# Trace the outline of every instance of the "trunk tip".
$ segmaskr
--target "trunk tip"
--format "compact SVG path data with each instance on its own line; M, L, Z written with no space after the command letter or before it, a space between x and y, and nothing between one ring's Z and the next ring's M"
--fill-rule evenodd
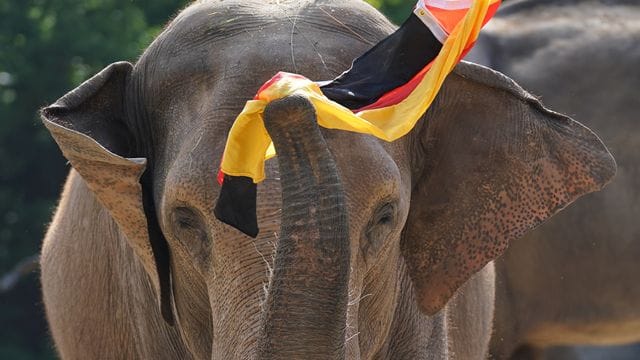
M288 127L299 125L311 125L317 128L316 113L313 104L305 97L298 95L292 95L271 102L267 105L264 111L264 118L265 126L270 133L276 127Z

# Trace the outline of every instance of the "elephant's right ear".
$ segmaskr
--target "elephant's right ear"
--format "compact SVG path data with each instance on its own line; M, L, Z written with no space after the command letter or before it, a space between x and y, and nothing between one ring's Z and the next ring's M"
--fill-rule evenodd
M43 122L74 169L79 173L100 202L108 211L128 240L130 245L146 270L159 297L162 314L169 323L173 322L171 307L171 298L169 274L169 262L166 242L159 228L151 191L150 176L145 173L147 158L135 157L134 148L135 140L127 125L125 98L126 85L133 67L129 62L119 62L111 65L42 111Z

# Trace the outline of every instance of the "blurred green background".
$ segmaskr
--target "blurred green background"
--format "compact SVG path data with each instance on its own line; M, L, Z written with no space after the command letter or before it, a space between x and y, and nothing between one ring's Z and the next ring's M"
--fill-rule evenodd
M191 1L183 0L0 0L0 111L0 359L22 360L55 358L43 313L37 271L31 271L13 286L3 283L3 275L10 273L23 260L38 253L43 235L52 213L68 168L59 151L37 117L37 109L49 104L110 63L119 60L134 61L173 15ZM415 0L368 0L396 22L403 21Z

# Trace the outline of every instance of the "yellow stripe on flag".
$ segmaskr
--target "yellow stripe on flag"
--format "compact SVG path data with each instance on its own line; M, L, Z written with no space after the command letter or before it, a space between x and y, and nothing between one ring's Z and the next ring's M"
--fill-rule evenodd
M226 175L251 177L256 184L264 179L264 160L275 156L275 150L263 122L263 112L268 102L292 95L299 95L308 98L316 110L319 125L326 128L369 134L386 141L393 141L407 134L427 110L435 98L446 77L460 60L464 50L476 41L486 15L489 6L499 0L475 0L462 21L456 26L447 39L431 67L417 86L407 97L397 104L381 108L360 111L355 114L349 109L325 97L316 83L298 75L284 76L258 93L255 100L248 101L231 128L225 149L221 169Z

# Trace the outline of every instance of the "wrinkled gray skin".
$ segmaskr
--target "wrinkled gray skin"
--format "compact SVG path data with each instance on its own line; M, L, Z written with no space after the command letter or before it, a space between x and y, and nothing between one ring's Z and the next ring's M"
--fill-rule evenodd
M349 67L350 61L393 30L392 25L371 7L361 2L328 0L315 2L205 1L196 3L178 15L135 64L115 63L43 111L43 121L73 166L43 246L41 261L44 301L55 344L63 359L123 358L128 359L482 359L487 351L493 311L494 279L492 261L512 241L583 194L601 189L615 173L615 161L593 133L571 119L547 110L505 76L475 65L462 63L448 79L428 113L408 135L391 144L366 135L317 128L313 107L303 98L290 97L271 103L264 111L264 122L279 156L267 163L267 179L258 186L259 237L252 239L214 219L213 208L220 188L215 179L227 134L236 116L263 82L280 70L294 71L315 79L329 79Z
M520 346L531 347L523 350L514 358L543 356L538 349L554 345L573 344L604 345L640 341L640 286L637 279L640 274L640 154L640 94L640 5L635 1L528 0L506 5L485 30L469 60L480 62L511 76L545 103L574 117L596 131L615 156L619 167L616 177L604 192L589 195L520 240L515 242L496 264L497 276L496 333L492 343L492 353L499 359L505 359Z

